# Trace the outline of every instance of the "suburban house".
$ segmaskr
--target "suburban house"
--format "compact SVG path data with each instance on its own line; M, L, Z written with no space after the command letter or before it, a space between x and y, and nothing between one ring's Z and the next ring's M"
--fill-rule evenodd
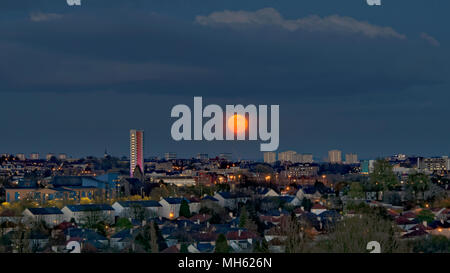
M44 208L28 208L23 211L23 215L25 220L29 222L38 222L43 221L50 227L52 227L59 224L64 221L64 215L62 211L58 208L54 207L48 207Z
M280 201L284 202L284 203L294 207L302 205L301 204L301 200L299 200L296 196L286 195L282 195L284 196L279 196Z
M269 197L276 197L280 195L277 192L270 188L259 188L256 190L256 194L262 198Z
M317 203L313 205L311 209L311 213L313 213L317 215L319 215L323 212L327 211L327 208L319 203Z
M153 217L160 216L162 205L156 201L149 200L147 201L119 201L115 202L112 206L115 212L115 216L128 218L133 217L136 213L135 211L140 208L145 209L146 217Z
M254 239L258 238L257 234L247 230L242 230L241 229L234 231L230 231L226 234L226 238L228 242L228 243L234 250L239 252L243 250L245 250L251 248Z
M160 203L162 207L160 216L170 219L178 218L179 217L179 213L182 200L186 200L189 204L189 200L182 198L164 198L158 203Z
M214 198L218 200L220 206L227 208L232 210L237 208L239 203L246 203L250 197L247 195L239 193L223 192L219 192L214 195Z
M84 205L67 205L61 210L64 214L64 220L67 221L75 220L76 223L81 223L81 224L85 223L90 220L97 221L103 221L109 223L114 223L114 209L110 205L104 204L86 204Z
M309 187L304 187L299 189L296 194L296 196L299 200L303 200L305 198L309 199L314 202L318 202L320 200L321 196L320 192L314 187L312 186L307 186Z
M119 250L122 250L132 245L133 239L133 229L124 229L111 236L110 241L110 246Z
M198 213L200 209L201 205L200 201L202 201L198 198L192 197L187 200L189 200L189 204L190 212L193 213Z

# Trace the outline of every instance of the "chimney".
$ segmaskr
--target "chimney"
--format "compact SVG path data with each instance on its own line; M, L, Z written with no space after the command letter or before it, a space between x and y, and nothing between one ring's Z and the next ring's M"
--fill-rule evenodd
M208 220L207 223L207 228L209 228L210 224Z
M133 229L130 229L129 232L131 236L133 232Z
M187 222L185 220L184 225L185 229L187 226Z
M142 226L145 226L146 224L146 220L142 220Z
M304 211L304 207L302 206L301 205L301 210Z
M238 232L238 236L240 239L241 235L241 229L239 229Z

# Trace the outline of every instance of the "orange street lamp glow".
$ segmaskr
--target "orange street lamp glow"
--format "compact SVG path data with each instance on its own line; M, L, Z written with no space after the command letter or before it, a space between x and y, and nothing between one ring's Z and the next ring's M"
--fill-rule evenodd
M227 124L228 129L233 132L238 134L246 131L248 127L248 123L246 118L242 115L238 114L235 114L228 119Z
M172 212L169 213L169 218L173 218L174 217L174 213Z

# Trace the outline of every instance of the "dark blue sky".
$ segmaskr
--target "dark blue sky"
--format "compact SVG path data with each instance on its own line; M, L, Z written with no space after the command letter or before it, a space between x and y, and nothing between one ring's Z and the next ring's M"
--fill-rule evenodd
M145 155L151 156L174 150L181 156L190 156L200 152L210 153L232 152L236 158L261 158L258 142L174 142L170 136L170 109L178 103L193 105L193 96L203 95L204 104L280 104L280 151L291 149L301 153L309 152L321 159L330 148L357 153L364 159L397 153L432 155L446 155L450 153L449 137L450 133L448 103L450 99L450 41L448 12L450 5L449 1L382 0L383 7L368 7L364 0L337 1L333 0L278 1L258 0L160 0L156 1L82 0L82 7L68 7L64 0L6 0L1 3L0 28L0 80L1 124L0 153L64 152L72 156L101 155L106 147L115 156L128 155L128 136L130 127L145 129Z

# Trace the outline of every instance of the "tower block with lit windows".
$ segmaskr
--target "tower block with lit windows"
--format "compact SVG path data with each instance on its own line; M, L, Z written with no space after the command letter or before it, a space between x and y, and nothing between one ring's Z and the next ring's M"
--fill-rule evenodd
M142 174L144 173L144 159L143 142L144 134L143 130L137 130L133 129L131 130L130 131L130 177L133 177L136 169L138 167Z

